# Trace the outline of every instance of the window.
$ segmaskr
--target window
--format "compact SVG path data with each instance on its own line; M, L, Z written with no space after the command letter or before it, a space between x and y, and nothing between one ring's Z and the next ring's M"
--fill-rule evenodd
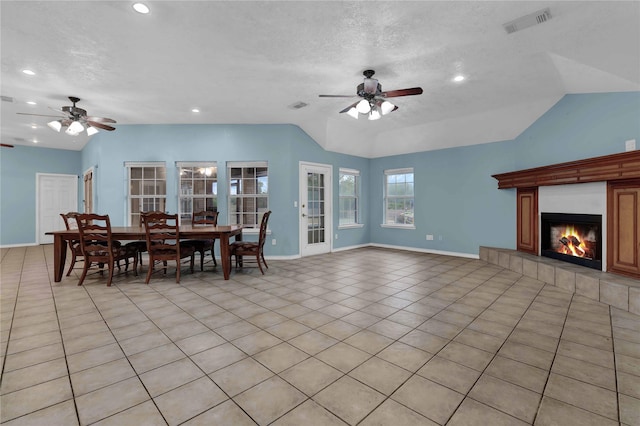
M200 163L176 162L179 174L179 212L181 224L191 224L192 213L205 210L214 211L218 211L217 200L217 166L215 162L205 163Z
M166 201L166 169L164 163L124 163L128 170L129 193L128 194L128 219L130 225L135 226L140 224L140 212L153 211L165 211Z
M227 165L228 169L229 191L229 225L239 224L246 228L259 228L261 219L264 212L268 211L268 167L267 162L261 162L241 163L229 162Z
M385 170L385 225L396 226L408 226L413 227L414 223L414 179L413 168L403 169Z
M355 225L359 223L359 201L358 197L359 193L359 182L360 178L358 170L343 169L341 168L339 172L339 226L344 226Z

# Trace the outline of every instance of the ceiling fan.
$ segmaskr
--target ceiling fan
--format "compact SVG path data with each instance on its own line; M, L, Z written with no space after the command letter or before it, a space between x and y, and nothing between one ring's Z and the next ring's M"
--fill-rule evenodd
M383 92L381 85L377 79L372 78L375 73L375 70L365 70L363 73L365 81L357 86L356 95L362 98L362 99L350 105L346 108L340 111L340 113L346 113L352 117L357 119L361 113L367 115L369 120L376 120L389 113L398 109L398 107L387 100L387 98L416 95L422 94L423 90L419 87L410 88ZM319 97L343 97L348 98L354 96L348 95L319 95Z
M69 99L73 104L72 106L64 106L59 110L53 109L63 116L46 115L25 113L18 113L16 114L49 117L53 117L58 118L46 124L59 133L64 126L66 128L65 133L75 136L86 130L89 136L98 133L98 129L112 131L116 128L106 123L116 123L114 119L92 116L87 116L86 110L76 107L76 103L80 101L80 98L70 96Z

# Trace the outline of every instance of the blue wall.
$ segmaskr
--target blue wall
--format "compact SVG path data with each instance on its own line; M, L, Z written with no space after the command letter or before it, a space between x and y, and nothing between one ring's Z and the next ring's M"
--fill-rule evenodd
M94 201L94 210L109 214L114 225L125 225L127 189L124 161L164 161L167 169L167 211L176 212L178 195L176 161L216 161L218 166L218 206L220 213L219 224L227 224L227 211L226 162L231 161L267 161L269 165L269 206L273 213L269 225L271 232L270 239L276 239L277 246L266 245L266 255L290 256L299 254L298 210L293 203L299 199L298 180L299 160L333 165L334 174L333 179L337 183L339 167L358 169L367 177L368 159L327 152L295 125L120 125L115 133L102 132L95 136L82 153L82 169L95 168L97 197ZM339 230L340 236L335 245L336 248L369 243L368 228ZM334 198L334 217L338 217L337 192ZM366 184L363 190L363 198L369 196ZM329 235L337 234L337 222L335 228Z
M490 175L523 169L623 152L625 140L634 139L640 144L640 92L567 95L514 140L457 148L388 157L371 160L370 174L372 193L369 206L374 215L371 222L371 243L386 244L470 254L477 254L481 245L515 249L516 239L516 190L497 190L497 181ZM415 230L384 228L380 226L383 220L383 170L413 166L416 192L415 211ZM434 241L426 241L426 234L434 235Z
M497 191L497 181L490 176L495 169L513 170L515 144L511 142L497 142L488 144L389 157L371 160L369 187L376 188L370 199L370 210L376 214L372 217L370 233L372 243L385 244L471 254L477 254L480 245L499 247L512 247L515 233L515 195L507 191ZM383 228L383 202L384 169L413 167L415 184L414 229ZM434 240L426 241L426 234L434 235Z
M80 161L81 153L77 151L60 150L17 145L13 148L0 148L0 246L33 244L36 240L36 173L46 173L80 175ZM77 199L82 200L80 192Z
M177 179L175 161L217 161L220 182L226 182L226 161L269 161L270 208L275 212L269 224L278 246L266 246L268 256L293 256L298 254L298 209L292 205L298 198L298 178L299 160L334 165L334 234L339 234L339 239L334 241L334 249L372 243L476 255L480 245L515 248L515 190L498 190L493 174L622 152L625 140L635 139L640 143L640 92L567 95L514 140L373 159L367 159L325 151L296 125L179 125L119 126L117 131L95 135L82 152L20 147L0 151L1 204L0 245L27 244L35 242L35 176L37 172L79 174L91 167L95 167L96 190L95 211L110 214L114 225L124 225L126 209L126 184L125 161L165 161L167 168L168 210L177 211ZM413 167L416 181L415 230L383 228L383 169ZM337 182L339 167L358 169L362 173L363 228L338 230ZM220 223L226 222L226 186L219 184ZM434 241L425 241L426 234L434 235Z

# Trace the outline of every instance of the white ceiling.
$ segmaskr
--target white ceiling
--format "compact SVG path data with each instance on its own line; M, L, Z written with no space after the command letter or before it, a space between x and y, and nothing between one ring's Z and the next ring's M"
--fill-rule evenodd
M131 1L4 1L0 2L1 26L1 95L14 98L13 102L1 102L1 142L36 146L81 150L89 137L59 134L46 127L47 117L22 116L15 112L53 114L52 108L70 105L67 96L81 97L79 105L91 115L114 118L119 124L224 123L292 123L299 126L327 150L368 157L375 157L513 139L568 93L640 91L640 1L562 1L558 2L494 1L341 2L146 1L152 12L144 16L133 11ZM319 98L319 94L354 94L367 68L374 68L384 91L422 86L424 95L394 98L399 109L377 121L357 120L338 112L357 99ZM508 35L502 24L549 6L552 20ZM458 72L468 77L461 84L450 81ZM297 111L290 106L299 101L310 105ZM22 69L32 69L36 76L23 75Z

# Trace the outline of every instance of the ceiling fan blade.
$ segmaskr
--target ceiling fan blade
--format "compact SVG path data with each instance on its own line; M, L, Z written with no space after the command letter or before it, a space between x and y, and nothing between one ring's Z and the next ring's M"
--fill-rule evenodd
M14 148L14 145L2 143L0 143L0 146L3 147L10 148Z
M384 92L381 93L381 96L386 98L393 97L397 97L415 95L419 95L423 93L423 89L419 87L414 87L416 88L412 88L396 90Z
M114 129L116 128L105 124L90 120L87 120L87 122L90 126L105 130L110 131L116 130Z
M319 95L319 97L324 97L341 98L351 98L355 96L353 95Z
M116 123L116 121L112 119L108 118L91 116L89 116L85 118L88 121L92 121L104 123Z
M340 113L344 113L350 110L350 109L355 107L359 102L360 101L356 102L351 105L340 111L338 112Z
M66 117L65 116L61 116L47 115L40 114L24 113L19 112L16 114L23 115L35 116L46 117L53 117L58 119L62 119Z

